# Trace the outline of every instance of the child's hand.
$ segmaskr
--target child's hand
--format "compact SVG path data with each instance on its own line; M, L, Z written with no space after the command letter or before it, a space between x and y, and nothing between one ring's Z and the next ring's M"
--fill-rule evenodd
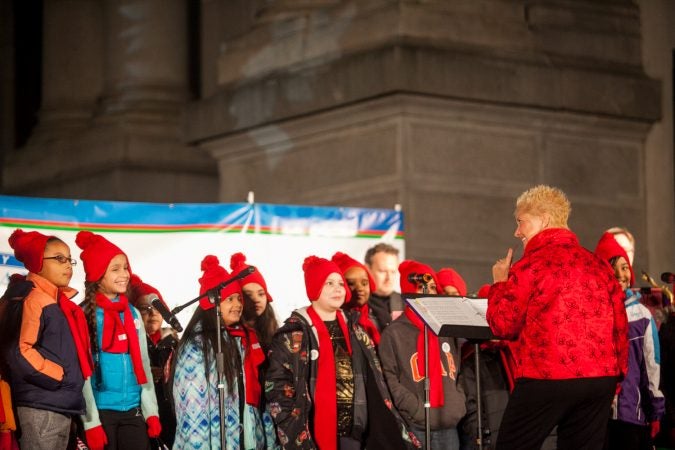
M85 430L85 438L87 442L88 447L92 450L103 450L107 442L107 437L101 425Z
M148 428L147 433L150 438L156 438L160 436L161 430L161 425L158 416L149 416L146 421Z
M656 420L650 423L650 434L652 439L654 439L659 432L660 430L660 420Z

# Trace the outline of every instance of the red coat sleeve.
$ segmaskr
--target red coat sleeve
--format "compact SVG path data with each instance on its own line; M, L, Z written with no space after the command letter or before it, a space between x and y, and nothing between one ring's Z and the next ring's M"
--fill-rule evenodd
M491 288L488 295L487 321L494 335L502 339L515 340L524 326L526 317L528 304L532 291L532 279L526 272L518 269L520 265L512 267L507 281L495 283Z

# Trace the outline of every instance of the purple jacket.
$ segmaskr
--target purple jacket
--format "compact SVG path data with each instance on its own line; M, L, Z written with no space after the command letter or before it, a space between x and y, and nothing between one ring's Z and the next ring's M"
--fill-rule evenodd
M625 422L640 425L646 425L661 418L664 412L665 404L664 396L659 389L660 373L660 359L658 330L651 314L647 308L640 303L640 294L627 289L625 303L629 326L629 358L627 375L621 384L621 390L617 398L616 406L613 410L612 418Z

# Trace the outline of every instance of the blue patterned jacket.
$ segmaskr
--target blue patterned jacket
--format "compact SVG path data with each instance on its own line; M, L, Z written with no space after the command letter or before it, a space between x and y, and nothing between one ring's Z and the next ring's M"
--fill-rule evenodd
M217 386L217 373L215 361L215 351L211 350L208 374L204 370L204 356L202 350L202 335L197 334L194 339L187 342L177 352L173 382L173 394L177 424L173 449L189 449L220 450L220 429L219 396ZM243 421L239 416L239 388L235 387L232 395L227 395L225 399L226 450L272 450L278 448L272 418L266 413L262 413L256 408L248 404L244 404L244 414ZM225 333L224 339L233 339L238 347L243 361L244 351L240 338L232 338ZM243 426L244 444L240 443L240 426ZM238 378L235 382L245 382ZM225 391L229 392L226 385Z

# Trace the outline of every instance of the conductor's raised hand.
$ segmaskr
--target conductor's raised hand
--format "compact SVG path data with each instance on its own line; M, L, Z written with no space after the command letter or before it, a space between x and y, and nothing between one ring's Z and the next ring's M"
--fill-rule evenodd
M494 283L498 282L507 281L509 271L512 261L513 252L512 248L509 248L505 258L499 259L495 263L492 268L493 280Z

